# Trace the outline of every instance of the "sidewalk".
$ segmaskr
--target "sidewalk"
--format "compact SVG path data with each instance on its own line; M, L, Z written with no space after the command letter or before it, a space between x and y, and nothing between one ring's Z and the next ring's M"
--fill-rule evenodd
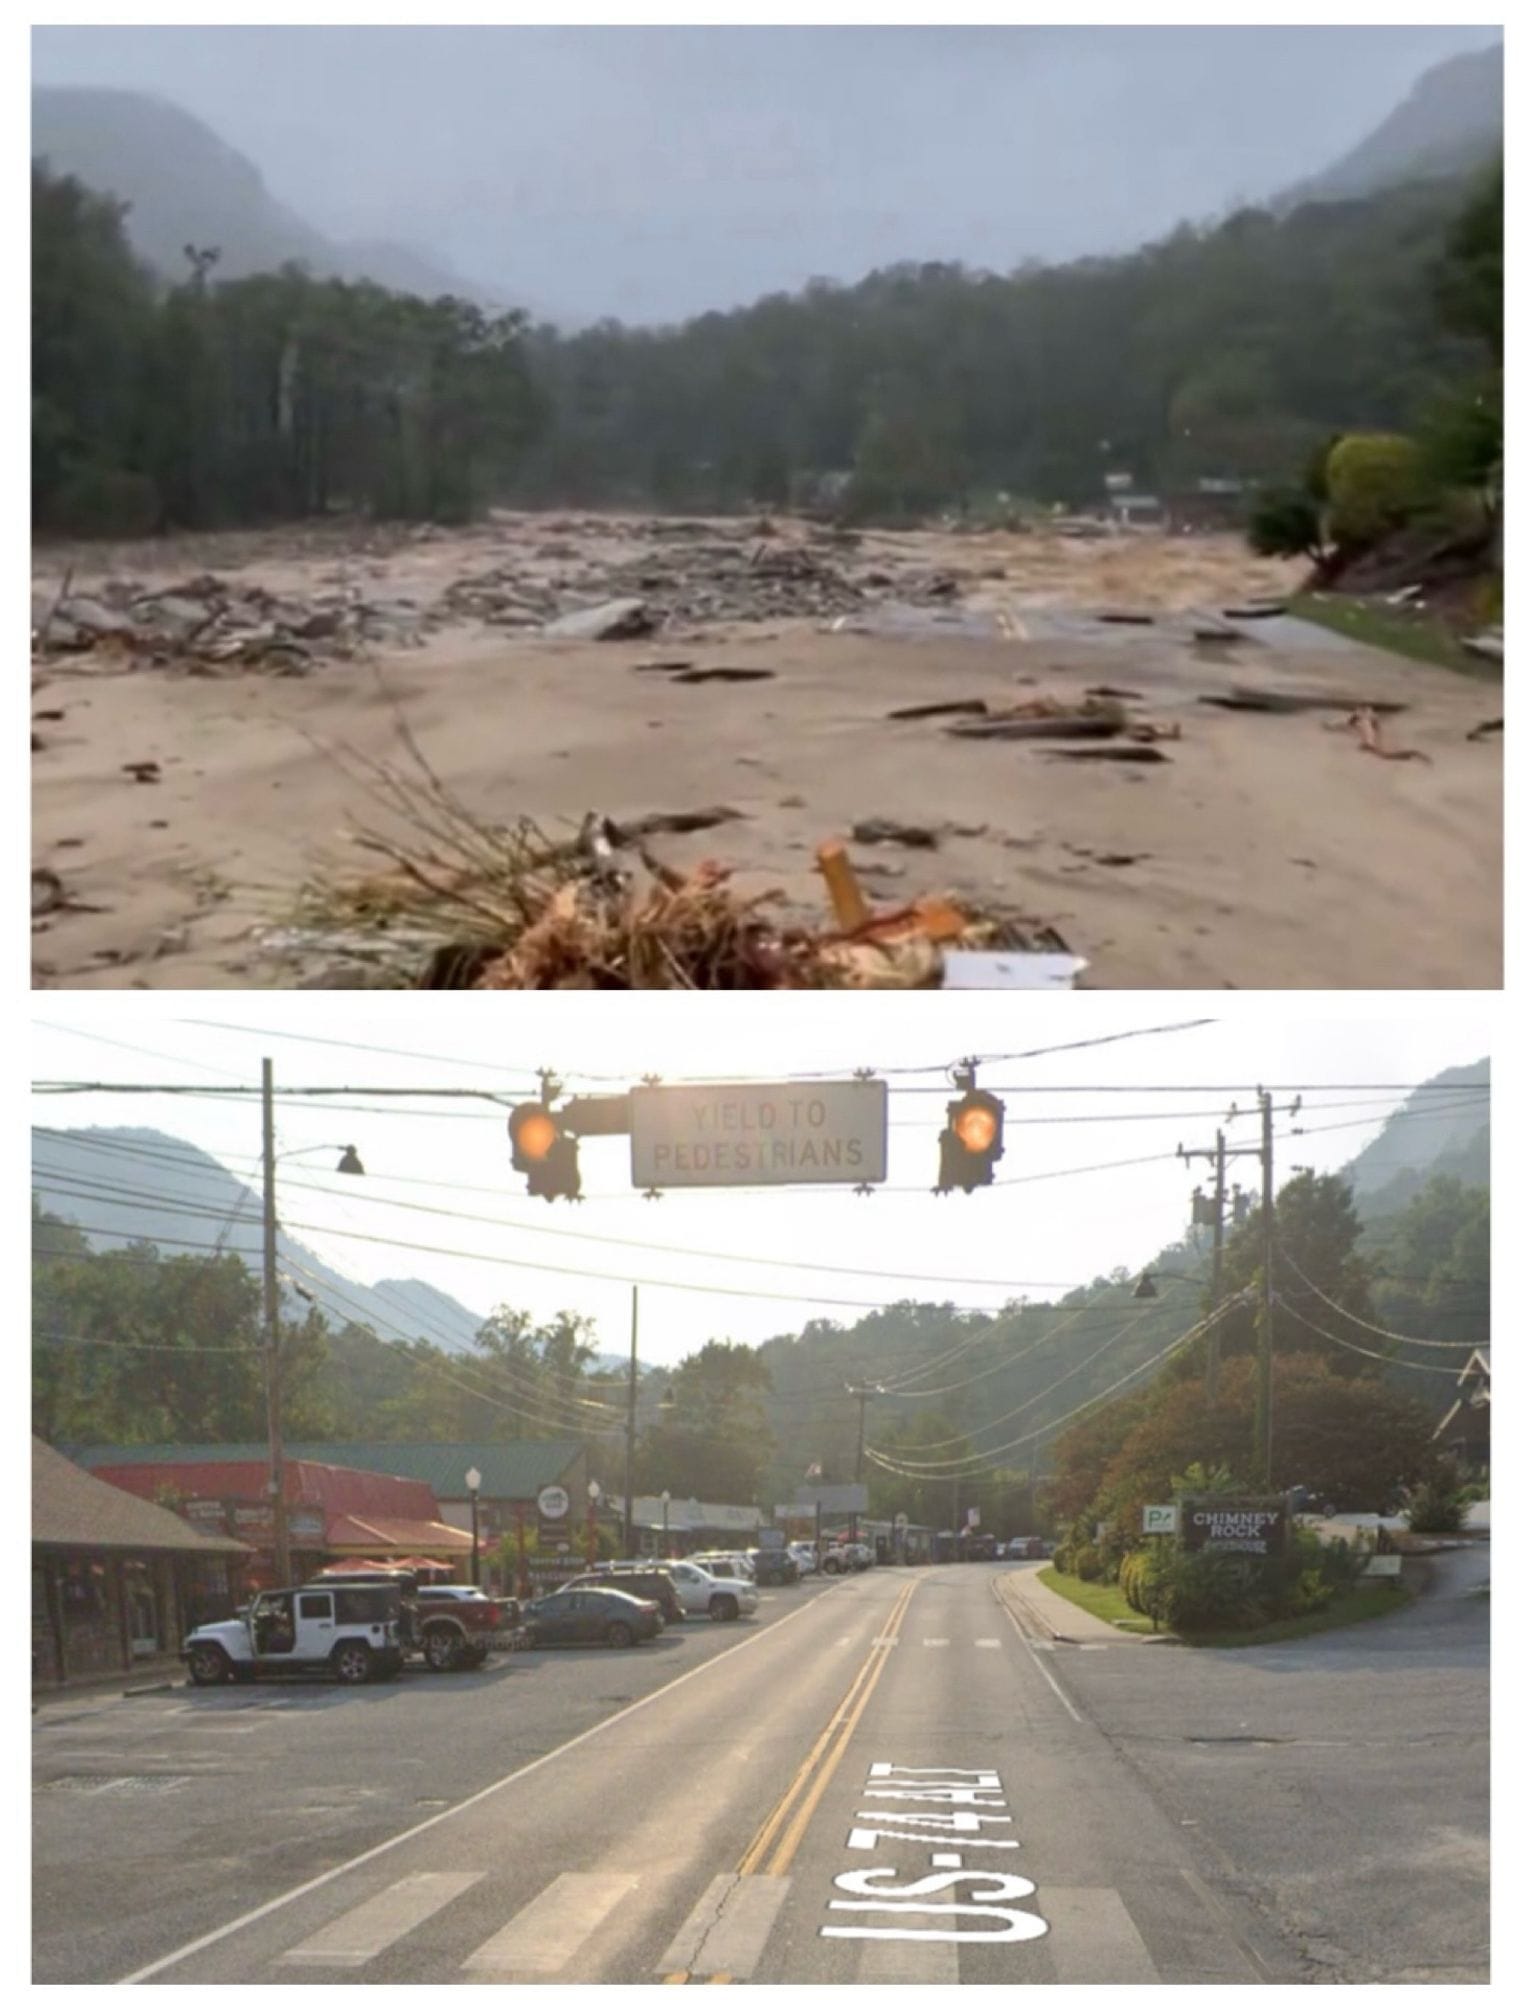
M995 1590L1024 1631L1032 1638L1049 1643L1080 1644L1105 1642L1109 1644L1158 1643L1170 1635L1130 1631L1113 1625L1077 1607L1041 1582L1038 1568L1004 1572L994 1579Z
M154 1667L145 1667L122 1673L82 1677L61 1686L33 1687L31 1694L32 1712L75 1701L102 1701L114 1697L147 1695L161 1690L182 1688L189 1685L186 1668L179 1661L169 1661Z

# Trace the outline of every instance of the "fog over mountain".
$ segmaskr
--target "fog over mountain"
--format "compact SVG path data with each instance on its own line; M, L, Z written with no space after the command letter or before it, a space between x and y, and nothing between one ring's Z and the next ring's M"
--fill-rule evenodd
M985 269L1127 250L1185 220L1276 195L1357 152L1435 64L1499 42L1496 27L1293 28L46 28L33 31L35 82L147 93L183 108L254 165L274 204L369 264L386 254L459 273L472 287L569 323L604 316L658 322L902 260L959 261Z

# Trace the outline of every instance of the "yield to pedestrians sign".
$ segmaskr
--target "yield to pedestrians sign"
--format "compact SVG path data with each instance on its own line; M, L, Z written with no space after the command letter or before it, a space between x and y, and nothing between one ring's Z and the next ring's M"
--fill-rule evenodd
M630 1092L631 1178L636 1187L733 1186L805 1183L873 1183L886 1179L887 1088L882 1078L831 1082L637 1087Z

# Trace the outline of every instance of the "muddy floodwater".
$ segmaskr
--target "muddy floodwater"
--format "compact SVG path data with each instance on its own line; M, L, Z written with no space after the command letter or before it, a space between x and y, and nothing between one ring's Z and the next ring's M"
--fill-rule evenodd
M1047 926L1090 965L1084 983L1107 987L1491 987L1501 982L1501 745L1470 733L1502 712L1499 685L1407 661L1264 611L1297 582L1291 567L1250 557L1236 537L927 531L845 537L806 524L501 515L466 531L330 528L37 551L33 593L34 971L40 986L217 987L397 983L384 942L292 940L291 919L301 883L363 866L353 835L388 812L358 773L402 761L404 729L449 791L481 819L573 834L590 810L620 820L725 808L730 817L655 843L676 870L713 857L811 923L828 916L816 848L840 838L876 907L944 894ZM1104 720L1067 737L1011 725L1084 710Z

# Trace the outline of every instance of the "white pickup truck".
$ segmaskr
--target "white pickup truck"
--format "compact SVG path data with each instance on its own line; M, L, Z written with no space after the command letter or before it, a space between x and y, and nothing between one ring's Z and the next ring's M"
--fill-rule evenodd
M212 1686L234 1679L243 1681L296 1674L331 1676L351 1686L398 1674L403 1660L398 1593L392 1587L322 1584L262 1592L236 1617L199 1626L188 1634L181 1652L196 1686Z

